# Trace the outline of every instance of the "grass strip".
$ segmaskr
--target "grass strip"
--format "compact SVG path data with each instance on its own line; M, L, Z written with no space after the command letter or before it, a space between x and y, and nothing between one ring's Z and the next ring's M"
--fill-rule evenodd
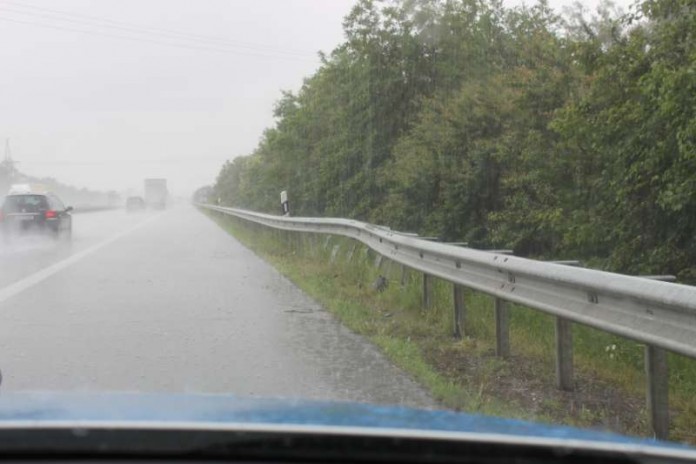
M421 308L421 274L402 270L400 265L379 257L359 243L345 238L273 231L229 217L207 212L213 220L277 269L336 316L350 329L366 337L377 346L397 365L412 375L445 407L462 411L603 429L644 436L649 434L645 406L642 349L641 344L584 326L574 325L574 359L576 367L576 390L571 393L558 391L554 384L554 337L553 318L541 312L515 305L511 306L511 332L512 358L504 360L494 356L493 299L477 292L466 291L467 319L467 337L459 341L452 336L453 308L451 283L435 280L433 307L426 311ZM677 355L670 355L670 400L672 411L671 439L696 444L696 361ZM378 289L380 281L387 287Z

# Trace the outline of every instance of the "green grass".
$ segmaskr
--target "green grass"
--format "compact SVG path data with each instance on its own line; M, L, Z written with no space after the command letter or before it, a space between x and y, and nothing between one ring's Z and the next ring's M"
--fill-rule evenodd
M211 213L212 218L242 242L271 263L334 314L350 329L369 338L396 364L411 374L445 407L465 411L550 422L605 428L647 436L648 431L644 402L644 382L642 346L634 342L584 326L574 325L574 357L578 393L559 393L554 386L554 319L538 311L515 305L511 306L511 345L513 360L503 360L494 356L494 322L492 297L470 291L466 292L466 336L462 341L453 338L452 285L439 279L434 282L432 308L426 311L421 308L421 274L407 271L403 284L401 267L385 259L377 269L375 254L357 242L345 238L292 234L255 227L241 221ZM696 443L696 361L681 356L670 355L670 404L673 410L671 439ZM380 274L386 276L390 282L386 290L378 292L371 286ZM603 394L609 388L613 395Z

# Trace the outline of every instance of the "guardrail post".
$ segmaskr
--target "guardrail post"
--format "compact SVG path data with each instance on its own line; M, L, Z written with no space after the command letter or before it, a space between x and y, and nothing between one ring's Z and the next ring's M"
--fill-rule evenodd
M305 233L298 232L299 236L300 252L301 255L306 255L309 247L308 244L308 238Z
M509 308L507 302L499 298L495 298L495 320L496 342L496 355L503 358L509 357L510 353L509 330Z
M347 255L346 262L349 263L351 262L354 254L357 248L357 243L353 243L353 244L349 251Z
M427 310L432 307L432 277L424 273L422 282L423 284L422 307Z
M383 255L379 254L377 254L377 255L374 262L374 266L378 269L380 269L381 266L383 261Z
M661 439L667 439L669 434L669 408L668 403L669 381L667 357L667 353L664 349L651 345L645 345L645 352L646 390L647 406L651 428L656 438Z
M457 338L461 338L466 332L466 312L464 294L464 288L457 284L453 284L454 317L454 336Z
M393 262L390 258L385 258L383 261L381 268L382 269L382 273L388 280L392 280L391 272L393 267Z
M299 243L297 233L296 233L292 231L288 231L287 233L288 237L289 249L290 250L291 254L296 255L298 251L298 245Z
M303 245L303 240L302 233L293 231L291 233L294 244L293 246L295 254L301 254Z
M661 439L667 439L669 434L669 404L668 400L669 386L669 377L667 356L667 352L663 349L659 347L651 345L646 345L645 350L646 394L647 406L651 427L656 438ZM676 282L676 277L672 275L645 275L640 277L652 280L671 282Z
M572 326L572 322L562 317L555 317L555 324L556 365L556 379L557 387L562 390L569 391L573 390L573 349Z
M300 232L294 232L297 236L298 250L298 254L303 255L305 254L306 246L306 239L304 233Z
M309 252L310 256L315 256L317 255L318 247L318 241L319 239L317 235L313 233L312 233L308 235L309 243Z
M278 237L279 238L278 242L280 247L282 251L285 251L290 249L290 241L289 232L286 230L279 230Z
M408 270L407 266L403 265L401 265L401 271L400 284L403 288L405 286L408 280Z
M340 249L340 245L338 244L333 246L330 257L330 264L333 264L336 260L336 258Z

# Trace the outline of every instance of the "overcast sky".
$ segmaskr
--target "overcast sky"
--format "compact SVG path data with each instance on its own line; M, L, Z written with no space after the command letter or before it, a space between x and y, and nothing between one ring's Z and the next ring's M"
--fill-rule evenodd
M273 125L272 108L282 89L295 90L318 66L317 50L330 51L344 39L340 23L356 0L0 0L0 150L4 150L4 140L9 137L13 157L21 171L32 175L53 177L73 185L96 189L139 190L144 177L167 177L173 193L184 195L205 184L212 184L224 160L253 151L264 128ZM556 9L572 1L550 0ZM507 0L505 4L521 4L520 0Z

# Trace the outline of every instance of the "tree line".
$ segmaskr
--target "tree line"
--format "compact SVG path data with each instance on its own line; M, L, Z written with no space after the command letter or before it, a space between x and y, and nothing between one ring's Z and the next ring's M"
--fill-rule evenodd
M60 197L66 205L75 206L105 206L107 205L112 206L120 204L121 200L119 194L114 191L105 192L95 191L84 188L78 188L60 182L53 178L40 178L22 173L15 167L15 163L8 159L5 159L0 162L0 207L2 204L5 196L13 185L18 184L37 184L43 186Z
M345 41L328 55L322 55L322 64L297 92L284 92L275 107L276 126L266 130L253 153L230 160L221 169L213 191L223 204L278 213L280 190L288 190L294 215L350 217L453 241L465 241L474 247L511 248L522 257L582 259L592 266L634 274L676 273L681 281L696 284L696 3L692 0L647 0L635 3L627 12L619 12L608 2L589 15L579 8L558 16L544 0L528 7L506 8L498 0L359 0L343 21Z

